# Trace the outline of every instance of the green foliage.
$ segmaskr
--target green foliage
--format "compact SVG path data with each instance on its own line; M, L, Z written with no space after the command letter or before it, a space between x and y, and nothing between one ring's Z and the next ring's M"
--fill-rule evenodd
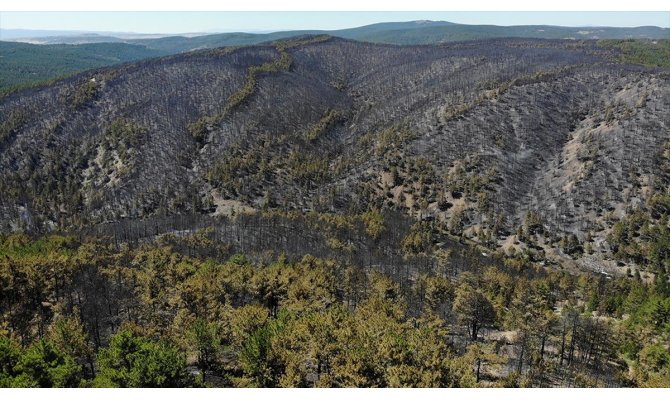
M25 43L2 41L0 45L0 52L3 56L0 60L0 96L18 90L48 84L81 71L94 68L161 55L162 52L149 49L143 46L123 43L96 43L77 45L37 45Z
M196 350L197 356L197 365L204 375L207 371L218 369L218 363L220 348L222 341L219 335L216 324L209 322L202 318L197 318L190 327L188 333L188 341L192 349Z
M17 365L17 369L20 373L18 381L29 382L29 386L46 388L53 387L78 387L81 382L81 366L77 364L73 358L66 354L63 350L58 348L50 341L41 340L29 347Z
M272 340L283 331L288 314L281 312L276 319L267 320L265 324L254 331L247 339L242 346L240 354L240 360L241 366L247 378L251 381L253 386L260 387L273 387L277 385L280 372L277 370L278 366L275 360L271 345Z
M47 336L51 343L70 357L78 362L82 367L92 361L95 352L89 343L89 340L79 316L58 317L49 328ZM93 375L93 370L90 374Z
M37 341L26 350L22 350L6 336L0 334L0 387L39 387L43 388L58 387L79 387L82 383L81 368L74 359L50 341L42 340Z
M15 384L14 379L19 373L17 366L21 357L21 347L4 334L0 334L0 387L4 388L13 386Z
M102 350L98 357L99 365L99 372L94 382L96 387L150 387L154 388L165 387L187 387L193 385L193 381L186 369L186 361L184 355L174 346L162 340L154 341L137 333L135 329L126 327L111 337L109 347Z
M48 259L60 256L72 255L74 249L79 245L74 237L70 236L52 235L33 240L27 235L23 233L16 233L7 236L0 235L0 255L4 255L13 258L36 257Z
M636 40L632 39L620 40L607 39L598 41L598 46L605 48L613 48L618 50L618 60L622 62L629 63L639 64L652 67L657 67L670 68L670 39L648 40Z

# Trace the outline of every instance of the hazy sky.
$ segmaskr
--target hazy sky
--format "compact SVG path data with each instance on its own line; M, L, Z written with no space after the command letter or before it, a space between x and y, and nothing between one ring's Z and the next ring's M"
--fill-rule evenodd
M440 20L469 24L517 25L540 24L571 26L619 26L624 27L650 25L670 27L670 12L480 12L288 12L255 12L0 12L0 29L35 29L103 31L154 33L221 32L232 31L268 31L302 29L336 29L353 27L380 22L419 20L425 19Z

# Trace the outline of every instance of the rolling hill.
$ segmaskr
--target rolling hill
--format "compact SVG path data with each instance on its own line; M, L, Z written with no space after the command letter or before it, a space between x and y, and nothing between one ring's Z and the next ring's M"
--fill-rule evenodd
M66 34L55 32L55 36L25 37L17 40L43 44L41 48L0 41L0 93L28 84L56 78L90 68L134 60L209 48L254 45L304 35L326 34L337 37L367 42L406 45L435 44L439 43L507 37L583 40L596 39L670 39L670 29L655 27L622 28L606 27L576 28L540 25L528 26L463 25L442 21L408 21L376 24L354 28L331 31L310 30L277 32L264 34L244 33L226 33L206 35L168 36L157 38L134 38L127 33L116 37L107 32L103 33ZM10 37L15 37L17 32L11 32ZM79 47L62 46L68 44Z
M163 55L165 54L139 45L121 43L92 43L76 45L59 44L55 45L39 45L23 43L1 41L0 46L0 93L33 85L68 75L88 69Z

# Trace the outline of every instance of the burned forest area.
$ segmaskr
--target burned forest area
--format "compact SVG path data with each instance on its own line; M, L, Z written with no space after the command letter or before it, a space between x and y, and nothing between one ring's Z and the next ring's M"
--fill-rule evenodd
M647 52L624 53L638 42L542 39L487 39L431 45L374 44L314 34L250 46L204 49L91 70L0 96L0 387L670 387L670 68L641 62Z

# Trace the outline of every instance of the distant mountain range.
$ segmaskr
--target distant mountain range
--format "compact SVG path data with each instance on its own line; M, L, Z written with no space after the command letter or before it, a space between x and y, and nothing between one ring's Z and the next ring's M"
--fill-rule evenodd
M254 44L289 37L308 34L328 34L332 36L368 42L395 44L431 44L454 41L504 37L559 39L661 39L670 37L670 29L653 26L646 26L630 28L612 27L568 27L544 25L505 26L489 25L470 25L453 23L445 21L424 21L378 23L354 28L335 30L296 30L267 33L256 33L242 32L207 34L203 33L192 33L176 35L105 32L29 30L16 29L10 30L0 30L0 40L18 41L39 44L76 44L110 42L121 42L144 45L149 48L162 49L178 52L207 47L213 47Z
M0 29L0 40L7 41L29 42L37 44L77 44L76 41L91 43L96 42L100 39L112 41L122 41L128 39L138 39L159 38L167 36L174 36L174 34L166 34L154 33L150 34L131 32L82 31L80 30L46 30L24 29ZM212 32L206 33L183 33L178 35L190 37L211 34Z
M441 21L411 21L382 23L354 28L330 31L314 30L285 31L269 33L247 33L243 32L208 34L193 33L175 36L104 32L17 30L0 30L0 55L0 89L0 93L92 68L148 58L181 53L201 49L231 46L243 46L269 42L296 36L326 34L337 37L365 42L401 45L417 45L507 37L553 39L670 39L670 29L651 26L628 28L606 27L567 27L540 25L518 26L467 25Z

